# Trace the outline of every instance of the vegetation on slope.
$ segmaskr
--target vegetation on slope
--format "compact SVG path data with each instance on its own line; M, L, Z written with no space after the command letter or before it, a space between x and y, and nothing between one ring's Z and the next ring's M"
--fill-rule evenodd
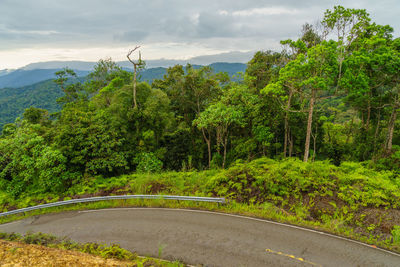
M174 263L156 259L140 257L133 253L122 248L115 244L110 246L93 243L87 243L83 244L72 241L66 238L59 238L51 235L40 233L28 233L23 236L18 234L14 234L0 233L0 257L2 266L18 266L22 265L37 266L152 266L157 267L166 266L164 267L186 266L178 262Z
M63 194L38 194L26 193L14 200L9 194L3 194L0 199L4 210L24 207L48 202L93 196L131 194L155 194L213 196L226 197L230 203L218 210L269 218L282 221L316 227L332 232L362 239L366 238L375 243L379 242L394 249L399 248L400 210L400 178L390 171L377 171L366 167L359 163L345 162L339 167L325 162L306 163L293 159L278 161L267 158L262 158L249 162L238 161L226 170L220 170L176 172L166 172L155 174L133 174L110 178L99 177L91 178L73 186ZM135 201L131 205L147 205L146 202ZM217 209L213 205L192 207ZM180 207L175 204L170 204L174 207Z

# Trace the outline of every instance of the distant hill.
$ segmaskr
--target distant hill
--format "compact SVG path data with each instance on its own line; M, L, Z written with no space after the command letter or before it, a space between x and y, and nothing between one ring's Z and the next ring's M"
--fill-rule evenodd
M162 67L157 67L159 68L155 68L145 69L140 71L139 74L140 81L145 81L151 84L153 80L158 79L162 79L165 74L167 69ZM127 69L128 71L132 71L131 69Z
M54 79L56 74L53 74L62 68L57 69L20 69L6 72L6 70L0 71L1 75L0 76L0 88L17 88L33 84L50 79ZM227 72L230 76L234 75L238 72L244 72L246 68L246 64L240 63L213 63L209 65L217 72ZM150 83L155 79L161 79L166 73L166 68L162 67L156 68L147 68L141 71L140 73L142 81L146 81ZM84 77L90 72L86 70L78 70L73 68L78 76L79 77ZM132 71L129 67L124 67L125 70ZM202 67L199 65L193 65L197 68ZM71 68L74 66L73 65L67 66Z
M208 66L212 67L215 72L227 72L230 77L237 74L239 72L245 72L246 70L247 65L242 63L232 63L216 62L218 63L213 63Z
M173 66L178 64L182 65L186 65L188 63L196 65L209 65L215 62L240 63L246 63L250 61L253 56L255 52L251 51L247 52L234 51L230 52L210 55L198 56L183 60L169 59L164 59L146 60L146 54L142 53L143 58L146 62L146 66L148 69L153 68L157 68L161 67L165 68ZM66 67L76 70L82 70L91 71L97 62L79 61L50 61L44 62L31 63L20 69L26 70L43 69L58 69ZM120 61L116 63L123 68L132 68L131 62L127 61Z
M29 85L40 82L46 80L55 78L55 73L62 68L57 69L38 69L28 70L20 69L16 70L4 75L0 76L0 88L6 88L4 87L12 88L16 88ZM90 72L86 71L76 70L76 74L79 76L85 76Z
M246 68L247 65L242 63L213 63L209 65L214 71L215 72L226 72L231 77L235 75L239 72L245 72ZM140 71L140 73L141 81L145 81L151 84L153 80L158 79L162 79L165 74L166 76L167 70L168 69L161 67L157 68L153 68L147 69ZM195 69L203 67L200 65L192 65ZM127 69L130 71L132 70Z
M4 70L0 70L0 76L8 75L10 73L14 71L15 70L9 69L2 69Z
M16 118L22 114L26 108L33 106L40 108L46 109L52 112L58 111L60 108L56 102L56 99L62 96L63 92L58 87L52 80L47 80L31 85L18 88L6 88L0 89L0 131L5 124L14 122Z

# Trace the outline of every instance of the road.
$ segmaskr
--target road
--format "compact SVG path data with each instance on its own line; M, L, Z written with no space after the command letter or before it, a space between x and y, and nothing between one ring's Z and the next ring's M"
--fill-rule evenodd
M153 208L121 208L99 210L77 211L37 216L18 221L0 225L0 232L17 232L24 233L29 231L49 233L59 236L66 236L78 242L118 243L124 248L135 251L140 255L152 256L157 257L160 248L162 257L171 260L181 260L186 263L194 265L202 264L206 266L345 266L400 266L400 255L395 253L382 250L357 242L315 231L269 221L241 216L201 211Z

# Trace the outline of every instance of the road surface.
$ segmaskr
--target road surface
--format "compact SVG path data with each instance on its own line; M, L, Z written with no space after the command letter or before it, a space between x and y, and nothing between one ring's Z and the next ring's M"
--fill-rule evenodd
M47 233L59 236L66 236L78 242L118 243L124 248L135 251L140 255L157 257L160 249L163 258L171 260L180 260L186 263L194 265L202 264L206 266L336 266L400 266L400 255L395 253L382 250L357 242L307 229L264 220L240 216L202 211L154 208L119 208L111 209L67 212L37 216L18 221L0 225L0 232L17 232L24 233L30 231Z

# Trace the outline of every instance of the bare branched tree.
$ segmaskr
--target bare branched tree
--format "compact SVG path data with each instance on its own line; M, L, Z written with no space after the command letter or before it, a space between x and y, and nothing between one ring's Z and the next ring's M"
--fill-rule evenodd
M144 63L141 58L141 54L139 50L139 58L137 62L136 62L132 59L131 58L132 53L138 49L140 48L140 46L136 46L136 47L128 52L127 56L128 60L132 63L134 68L133 75L133 107L135 108L137 107L136 94L137 73L138 68L143 67L144 65Z

